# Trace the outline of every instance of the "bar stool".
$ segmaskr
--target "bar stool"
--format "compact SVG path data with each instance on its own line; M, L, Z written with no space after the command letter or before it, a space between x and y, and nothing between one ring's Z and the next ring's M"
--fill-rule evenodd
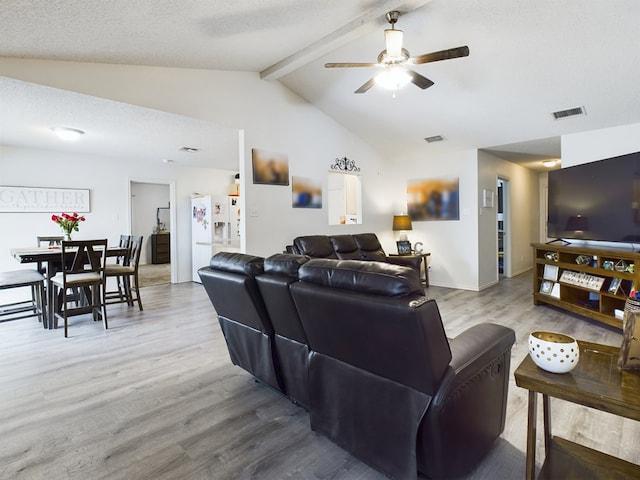
M41 273L34 269L29 269L25 270L20 270L4 272L0 272L0 290L26 287L30 287L31 291L31 299L0 305L0 321L7 321L30 317L31 316L38 316L45 329L48 328L48 324L46 312L45 288L44 286L45 278Z

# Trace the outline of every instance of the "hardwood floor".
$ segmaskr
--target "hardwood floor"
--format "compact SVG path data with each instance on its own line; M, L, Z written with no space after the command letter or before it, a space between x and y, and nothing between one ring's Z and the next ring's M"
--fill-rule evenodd
M122 305L109 306L109 331L87 317L71 318L68 339L64 339L62 330L46 331L32 318L0 324L0 479L279 479L344 479L375 480L385 478L310 429L307 413L230 363L224 340L207 295L198 283L143 287L144 312ZM620 332L549 307L532 305L530 274L525 274L478 293L430 287L427 295L437 300L449 336L455 336L471 325L487 321L512 326L518 338L512 354L512 372L527 353L527 334L534 329L558 330L588 341L620 345ZM554 433L633 462L640 458L640 425L636 422L552 399ZM517 387L511 374L506 429L491 453L469 478L492 479L524 478L527 410L527 392ZM544 458L540 437L537 459Z

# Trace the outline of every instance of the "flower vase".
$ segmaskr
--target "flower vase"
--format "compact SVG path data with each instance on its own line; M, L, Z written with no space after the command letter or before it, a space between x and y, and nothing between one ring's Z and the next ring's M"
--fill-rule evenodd
M71 234L70 232L65 232L65 235L64 240L67 241L72 241Z

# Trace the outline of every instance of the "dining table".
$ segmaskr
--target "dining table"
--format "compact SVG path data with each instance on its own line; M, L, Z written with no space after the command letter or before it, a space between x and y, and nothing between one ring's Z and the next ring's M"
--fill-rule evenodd
M55 324L54 320L55 316L54 307L55 302L53 286L51 280L61 269L62 263L62 248L58 245L53 246L16 248L10 248L10 254L21 264L35 263L44 265L45 272L47 311L45 328L53 329ZM116 246L107 246L106 257L115 257L127 255L127 247Z

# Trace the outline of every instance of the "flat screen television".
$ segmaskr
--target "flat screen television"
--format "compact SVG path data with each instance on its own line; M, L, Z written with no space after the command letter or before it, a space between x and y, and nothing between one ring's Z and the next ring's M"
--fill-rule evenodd
M548 204L547 235L551 238L635 243L640 241L640 152L551 171L548 175Z

